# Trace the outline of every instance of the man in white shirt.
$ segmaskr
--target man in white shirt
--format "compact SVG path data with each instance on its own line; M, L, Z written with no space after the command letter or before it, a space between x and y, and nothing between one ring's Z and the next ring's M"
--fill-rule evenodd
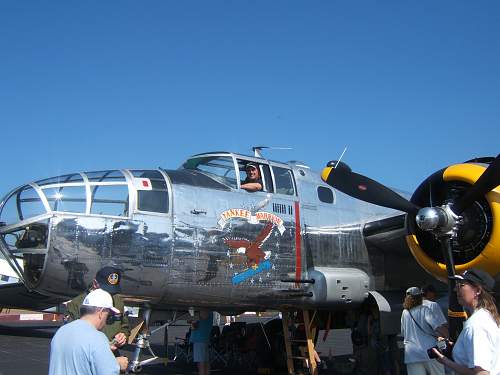
M444 315L440 305L436 302L437 292L432 284L429 284L422 287L423 299L422 304L430 309L434 316L440 327L440 332L447 335L443 338L449 338L448 324L447 320Z

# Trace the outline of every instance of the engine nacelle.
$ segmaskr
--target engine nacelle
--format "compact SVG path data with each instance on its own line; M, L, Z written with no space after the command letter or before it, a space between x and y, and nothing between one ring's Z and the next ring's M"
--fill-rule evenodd
M361 304L368 296L369 286L369 278L367 274L359 269L347 268L317 267L308 271L309 278L314 280L314 284L311 285L311 291L313 292L312 303L316 306L321 306L330 307L334 305L339 306L349 306Z
M484 269L492 275L497 277L500 272L500 185L488 193L481 199L477 201L462 213L463 221L458 227L457 236L452 242L453 256L457 272L462 272L466 269L473 267ZM474 184L484 171L488 165L475 163L465 163L450 166L437 172L425 180L417 189L411 198L412 202L422 207L437 206L444 204L461 195L470 185ZM431 233L420 230L416 224L415 219L407 215L407 222L408 234L406 240L416 260L425 270L441 280L446 282L447 273L443 255L439 243Z

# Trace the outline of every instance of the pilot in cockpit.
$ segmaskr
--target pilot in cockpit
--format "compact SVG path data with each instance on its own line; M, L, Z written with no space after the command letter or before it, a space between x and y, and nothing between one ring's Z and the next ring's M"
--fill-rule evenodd
M247 176L245 180L241 183L241 188L246 190L250 192L261 191L263 190L263 184L259 169L257 165L253 163L246 163L245 169Z

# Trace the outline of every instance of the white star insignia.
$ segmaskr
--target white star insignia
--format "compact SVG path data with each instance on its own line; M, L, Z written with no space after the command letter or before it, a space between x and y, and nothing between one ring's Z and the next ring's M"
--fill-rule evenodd
M250 283L253 284L254 284L255 279L254 281L253 277L251 280L250 278Z
M259 281L261 284L263 280L262 277L259 277Z
M271 274L268 272L267 271L266 277L270 277Z
M276 269L275 265L272 265L272 269L275 270Z
M229 265L230 269L233 269L234 265L235 264L231 263Z

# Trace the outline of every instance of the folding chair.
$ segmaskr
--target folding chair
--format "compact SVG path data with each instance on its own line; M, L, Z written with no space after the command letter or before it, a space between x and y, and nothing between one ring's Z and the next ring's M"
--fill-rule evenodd
M224 348L221 347L219 339L220 337L220 330L219 326L213 326L212 328L210 340L209 344L209 348L210 362L211 366L215 367L215 363L224 366L222 367L227 367L228 363L227 359L225 357Z
M189 339L179 338L181 337L175 337L174 356L173 360L174 362L181 361L188 363L192 362L192 347L190 343L189 344Z

